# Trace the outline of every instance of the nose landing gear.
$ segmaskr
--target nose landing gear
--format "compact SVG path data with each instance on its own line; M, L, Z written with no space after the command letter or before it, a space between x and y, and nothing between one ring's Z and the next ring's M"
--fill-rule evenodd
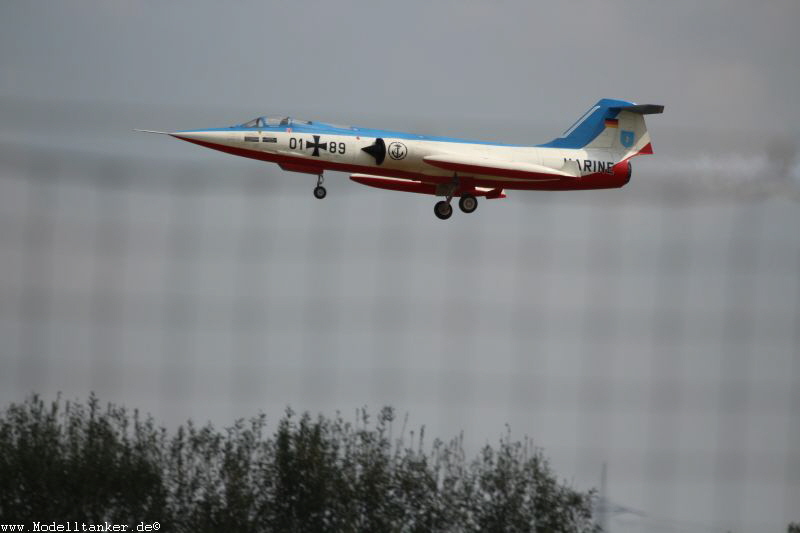
M324 183L324 178L322 174L319 174L317 184L313 191L315 198L320 199L324 199L327 193L326 188L322 186L323 181Z

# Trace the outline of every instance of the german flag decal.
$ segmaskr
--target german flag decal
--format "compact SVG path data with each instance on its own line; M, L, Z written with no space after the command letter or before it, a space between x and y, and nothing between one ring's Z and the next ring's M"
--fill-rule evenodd
M605 126L608 127L614 128L618 127L618 119L605 119Z

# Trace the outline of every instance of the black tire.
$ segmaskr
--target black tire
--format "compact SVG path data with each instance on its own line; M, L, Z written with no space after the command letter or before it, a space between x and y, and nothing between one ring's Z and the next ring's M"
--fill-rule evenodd
M478 201L476 197L472 195L465 195L460 198L459 202L459 206L463 213L472 213L477 209L478 205Z
M325 188L326 187L320 186L316 186L313 191L315 198L320 199L324 199L326 196L327 192Z
M434 212L436 216L440 219L445 220L450 218L452 214L453 210L451 205L445 201L440 201L435 204L434 208Z

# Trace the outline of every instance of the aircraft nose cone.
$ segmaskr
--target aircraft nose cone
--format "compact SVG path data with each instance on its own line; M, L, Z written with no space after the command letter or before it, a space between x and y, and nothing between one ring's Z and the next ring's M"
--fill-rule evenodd
M213 136L212 132L199 130L191 130L187 131L180 131L169 134L176 138L184 140L197 141L208 141L212 140Z
M219 146L227 146L237 139L231 137L229 133L217 130L188 130L186 131L180 131L169 134L177 139L207 147L212 148Z

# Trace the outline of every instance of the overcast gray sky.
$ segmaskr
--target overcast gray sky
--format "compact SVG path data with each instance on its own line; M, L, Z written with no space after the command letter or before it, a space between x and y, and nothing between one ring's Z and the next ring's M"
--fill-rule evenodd
M673 2L416 2L127 2L108 1L2 2L0 14L0 402L20 401L28 391L84 398L93 389L104 399L142 408L170 425L190 417L222 424L264 409L274 420L285 405L325 412L391 404L443 439L462 431L471 450L500 436L505 422L543 446L559 474L585 488L599 483L600 464L609 461L611 499L648 515L617 514L611 531L783 531L790 520L800 520L800 406L798 366L800 307L798 119L800 4L796 0ZM132 134L131 128L182 129L231 124L269 113L395 129L534 144L555 137L601 96L666 105L665 115L648 118L656 155L635 161L633 182L623 190L570 194L511 193L509 199L484 203L475 215L434 220L431 198L362 189L342 175L331 175L325 202L313 200L309 178L155 136Z

